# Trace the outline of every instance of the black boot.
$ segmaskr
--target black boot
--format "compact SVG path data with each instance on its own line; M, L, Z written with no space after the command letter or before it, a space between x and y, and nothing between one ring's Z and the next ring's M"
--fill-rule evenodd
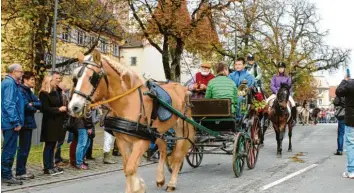
M292 124L293 128L296 124L297 122L297 111L296 107L293 107L291 110Z

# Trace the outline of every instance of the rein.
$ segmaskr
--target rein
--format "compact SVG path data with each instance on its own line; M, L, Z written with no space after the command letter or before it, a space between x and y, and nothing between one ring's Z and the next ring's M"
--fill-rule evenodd
M90 107L93 108L101 105L104 104L117 100L125 96L126 96L131 93L143 85L137 85L126 92L124 93L111 98L103 101L99 101L93 104L90 104Z

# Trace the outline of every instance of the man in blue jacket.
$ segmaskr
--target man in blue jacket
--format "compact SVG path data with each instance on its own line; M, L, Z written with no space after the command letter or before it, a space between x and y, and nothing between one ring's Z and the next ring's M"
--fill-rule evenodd
M17 64L12 64L7 68L8 74L2 82L1 85L1 127L4 139L3 143L3 147L1 159L1 168L2 182L9 184L17 184L21 185L22 181L15 179L12 174L12 167L14 159L16 153L17 143L19 132L24 124L24 102L23 98L19 89L19 82L22 78L23 72L21 65Z
M36 111L40 109L40 101L36 95L30 89L35 87L35 76L33 72L27 71L23 73L22 82L20 86L20 90L23 96L24 102L24 124L23 128L19 131L19 148L17 153L16 172L16 178L22 180L33 179L34 175L27 172L26 167L27 160L31 147L32 131L37 128L34 115Z
M235 63L234 65L235 71L230 74L229 77L230 78L234 81L237 87L239 87L241 84L243 80L247 80L248 87L254 87L255 85L255 80L254 76L249 73L245 68L245 59L243 58L238 58Z

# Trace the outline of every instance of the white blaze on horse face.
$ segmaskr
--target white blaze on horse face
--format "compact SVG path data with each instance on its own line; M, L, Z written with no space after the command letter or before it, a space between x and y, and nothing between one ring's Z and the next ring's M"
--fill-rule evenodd
M86 99L83 97L75 93L74 93L71 100L69 104L69 108L70 114L74 114L78 115L82 113L82 111L79 113L73 111L75 106L77 108L78 108L82 110L84 109L84 107ZM76 85L75 89L76 91L80 91L83 84L83 80L86 75L87 69L88 68L84 68L84 72L82 74L78 79L77 85ZM88 92L87 94L89 94Z

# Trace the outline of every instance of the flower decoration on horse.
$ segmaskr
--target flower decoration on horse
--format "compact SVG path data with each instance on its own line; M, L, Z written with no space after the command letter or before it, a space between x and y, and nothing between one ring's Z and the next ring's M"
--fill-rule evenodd
M266 101L265 101L261 92L257 92L254 96L253 101L252 99L252 103L256 112L260 113L263 112L266 106Z

